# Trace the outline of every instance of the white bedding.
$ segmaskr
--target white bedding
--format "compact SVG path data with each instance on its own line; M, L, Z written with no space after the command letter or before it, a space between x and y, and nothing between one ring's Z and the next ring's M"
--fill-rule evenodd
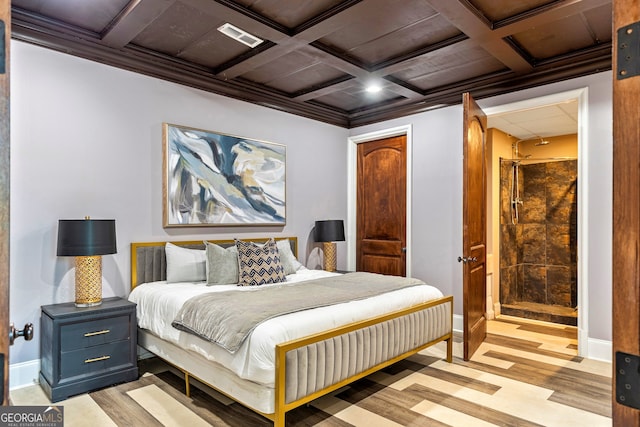
M241 287L234 285L224 285L206 286L205 282L193 283L169 283L162 281L138 285L130 294L129 300L137 304L137 318L139 327L150 331L159 337L186 349L194 351L205 357L226 367L241 378L269 386L274 384L275 345L284 342L353 322L381 315L444 296L437 288L428 285L416 286L361 300L284 315L259 324L238 350L233 354L219 346L201 339L194 335L180 331L170 325L183 303L192 297L206 293L233 290L240 292L260 292L260 287ZM295 274L287 276L287 283L300 282L300 286L304 286L304 281L339 274L318 270L301 269Z

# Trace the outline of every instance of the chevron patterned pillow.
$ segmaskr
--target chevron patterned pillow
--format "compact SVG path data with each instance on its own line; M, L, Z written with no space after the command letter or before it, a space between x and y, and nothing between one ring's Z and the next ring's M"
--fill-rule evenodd
M238 250L239 286L257 286L265 284L284 282L286 279L284 268L281 262L278 249L274 239L269 239L264 245L260 245L250 242L241 241L236 239L235 243Z

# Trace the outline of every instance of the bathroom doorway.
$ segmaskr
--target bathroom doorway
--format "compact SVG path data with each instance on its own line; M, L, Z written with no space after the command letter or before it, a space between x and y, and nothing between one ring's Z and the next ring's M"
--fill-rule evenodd
M578 90L487 109L489 121L490 206L488 214L491 219L489 244L492 249L490 292L487 299L489 316L507 315L577 326L579 339L579 355L583 351L580 337L587 337L586 275L579 274L587 261L579 254L586 254L581 230L582 208L580 187L584 184L586 168L581 163L580 154L586 147L586 135L581 131L580 118L586 116L586 90Z

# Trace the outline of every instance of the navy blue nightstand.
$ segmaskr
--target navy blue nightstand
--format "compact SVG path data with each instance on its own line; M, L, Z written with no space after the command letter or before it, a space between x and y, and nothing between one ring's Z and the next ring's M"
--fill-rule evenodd
M100 306L78 308L74 303L53 304L41 307L41 359L40 384L52 402L56 402L78 394L119 383L135 380L138 376L137 359L137 336L136 305L122 298L105 298Z

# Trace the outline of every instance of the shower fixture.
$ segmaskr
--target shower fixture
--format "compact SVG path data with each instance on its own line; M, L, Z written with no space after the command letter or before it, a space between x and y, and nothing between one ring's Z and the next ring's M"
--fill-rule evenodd
M550 141L546 140L539 136L537 138L521 139L515 141L512 145L512 157L515 159L524 158L526 159L531 157L531 155L522 155L519 151L519 144L522 142L531 141L536 139L540 140L533 145L536 146L541 146L550 144Z
M512 156L514 159L518 159L520 155L519 152L519 143L525 141L527 141L523 139L522 139L515 141L512 145Z
M538 146L548 145L550 142L548 140L544 140L540 137L538 138L541 140L533 145Z
M519 173L520 161L514 160L512 163L512 167L510 177L510 211L511 221L513 225L517 225L519 221L519 205L523 205L523 201L520 196Z

